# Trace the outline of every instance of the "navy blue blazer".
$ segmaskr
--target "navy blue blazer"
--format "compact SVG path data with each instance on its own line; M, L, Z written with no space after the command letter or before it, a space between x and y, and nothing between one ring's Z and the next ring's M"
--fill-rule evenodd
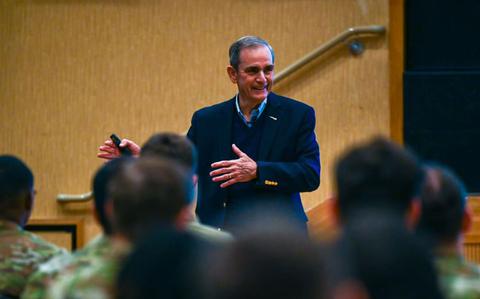
M313 191L319 187L320 181L320 161L319 148L315 135L315 113L313 108L301 102L271 93L268 96L267 106L264 111L265 122L257 160L257 178L255 182L255 198L246 198L241 200L246 203L257 202L281 205L297 219L304 222L308 220L303 209L299 192ZM202 223L218 227L223 227L225 214L228 207L228 191L219 187L221 183L212 181L209 172L213 170L210 165L216 161L237 159L231 148L232 140L232 123L236 112L235 97L227 101L198 110L192 115L191 126L187 135L197 148L198 154L198 180L197 214Z

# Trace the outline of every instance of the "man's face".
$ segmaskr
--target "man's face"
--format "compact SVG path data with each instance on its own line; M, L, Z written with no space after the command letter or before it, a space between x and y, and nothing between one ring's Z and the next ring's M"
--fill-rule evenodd
M272 88L274 75L274 67L270 50L264 46L259 46L257 47L245 48L240 51L240 62L237 71L231 65L227 69L230 78L233 83L237 84L239 92L240 100L251 102L257 104L265 99Z

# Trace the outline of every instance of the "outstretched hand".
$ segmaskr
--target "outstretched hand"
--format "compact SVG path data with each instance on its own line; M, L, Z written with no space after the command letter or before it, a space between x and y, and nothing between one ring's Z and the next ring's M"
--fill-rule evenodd
M111 160L120 157L121 154L119 150L114 144L111 140L106 140L103 145L102 144L99 148L99 153L97 153L97 157L108 160ZM133 156L139 156L140 154L141 148L137 144L130 140L126 139L122 139L121 144L120 142L120 147L126 147L132 152Z
M224 188L236 183L241 182L247 182L252 180L257 177L257 165L255 161L251 159L248 155L243 152L234 144L232 144L232 149L234 153L238 156L238 159L230 160L225 160L216 162L210 165L212 168L216 168L216 170L210 172L210 176L212 177L212 181L217 182L223 182L219 187Z

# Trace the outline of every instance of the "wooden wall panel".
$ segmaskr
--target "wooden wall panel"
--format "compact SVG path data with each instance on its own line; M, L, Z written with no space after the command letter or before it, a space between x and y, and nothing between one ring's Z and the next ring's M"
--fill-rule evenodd
M42 218L44 219L30 219L25 229L37 234L52 243L71 251L84 246L84 239L85 235L83 219L64 219L60 218L50 219Z
M162 130L186 132L193 110L231 97L236 90L226 77L227 53L229 45L240 36L251 34L262 36L271 42L276 52L276 67L278 71L348 27L372 24L388 25L388 7L387 0L304 0L300 1L256 0L211 0L145 1L121 0L117 1L45 0L17 1L2 0L0 4L0 135L0 153L13 153L23 158L35 171L38 197L34 218L86 218L87 238L92 237L98 230L91 216L91 204L75 204L59 205L55 199L57 193L82 193L90 190L91 175L102 162L95 157L97 146L113 132L141 143L153 133ZM388 50L385 38L368 40L365 54L355 58L344 48L308 67L275 88L279 93L301 100L317 108L317 136L321 147L323 172L321 190L303 196L307 210L319 204L333 189L330 173L337 155L353 142L377 134L390 135L390 122L388 92Z
M472 226L469 232L465 235L464 242L464 251L466 259L475 263L480 264L480 196L471 196L468 201L468 204L473 212L473 221Z
M49 242L50 242L68 250L68 251L72 251L72 249L71 234L70 234L66 232L34 232L38 235Z
M390 108L391 128L391 135L392 139L400 143L403 143L403 83L404 61L404 0L390 0L389 3L389 36L388 34L389 50L390 81L389 88Z
M464 251L465 259L471 262L478 264L480 264L480 243L478 239L476 242L468 242L464 244Z

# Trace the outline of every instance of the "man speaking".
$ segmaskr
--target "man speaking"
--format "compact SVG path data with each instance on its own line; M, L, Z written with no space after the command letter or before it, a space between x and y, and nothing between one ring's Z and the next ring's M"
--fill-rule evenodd
M228 229L234 216L246 208L261 204L278 206L295 218L306 229L306 217L300 198L299 192L312 191L318 188L320 181L320 167L319 148L315 135L315 113L312 107L297 101L271 93L274 77L274 51L267 41L254 36L247 36L241 38L232 44L229 50L230 65L226 68L229 78L238 88L238 93L230 100L196 111L193 116L188 136L196 146L198 151L198 172L199 180L197 214L202 222L214 226Z
M297 101L271 93L274 77L274 51L267 41L252 35L241 38L232 44L229 51L230 64L227 68L228 77L238 88L238 93L231 99L215 105L201 109L194 113L188 135L198 150L198 199L196 212L201 222L216 227L230 229L235 215L259 204L280 208L299 223L301 228L305 230L307 218L303 209L299 193L317 189L320 183L320 167L319 148L315 135L315 113L312 107ZM98 158L113 159L121 154L111 141L107 140L99 149ZM123 139L119 147L128 147L137 156L140 151L140 147L128 139Z

